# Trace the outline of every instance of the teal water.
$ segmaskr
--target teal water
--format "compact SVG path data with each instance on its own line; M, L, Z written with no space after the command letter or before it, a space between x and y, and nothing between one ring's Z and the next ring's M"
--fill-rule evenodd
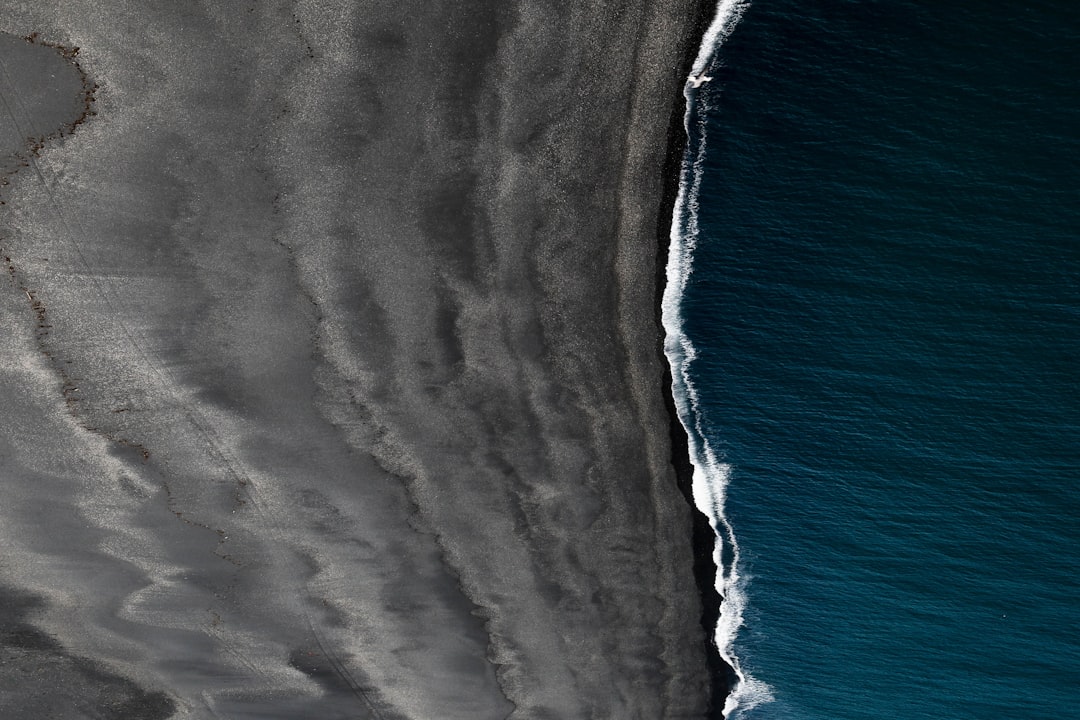
M822 2L755 0L719 51L709 82L696 97L706 122L694 266L682 298L683 330L697 350L689 369L704 438L730 471L724 506L738 542L746 606L732 648L745 674L767 685L773 700L731 713L747 720L850 718L1042 719L1076 717L1080 703L1080 152L1080 2Z

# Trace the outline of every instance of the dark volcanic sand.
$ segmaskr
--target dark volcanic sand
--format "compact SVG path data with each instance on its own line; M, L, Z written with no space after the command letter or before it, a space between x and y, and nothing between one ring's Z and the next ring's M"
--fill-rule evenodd
M34 2L3 2L2 148L11 183L1 193L0 350L0 716L73 718L687 718L705 715L711 691L691 542L691 513L673 472L656 317L656 260L668 132L701 8L694 1L609 3L309 2ZM56 50L15 38L32 31L70 48L97 89L94 111L72 134L54 134L81 114L86 88L76 68ZM36 158L18 143L53 134Z

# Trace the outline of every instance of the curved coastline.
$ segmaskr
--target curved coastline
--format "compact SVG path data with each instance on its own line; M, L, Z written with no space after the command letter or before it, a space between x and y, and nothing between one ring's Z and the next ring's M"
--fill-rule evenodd
M667 250L661 263L666 275L657 285L662 288L658 312L664 338L663 351L669 380L668 411L672 419L672 446L680 455L673 459L681 487L693 511L694 525L695 576L702 596L702 620L708 639L709 665L713 680L711 717L721 718L772 699L769 687L744 672L734 647L747 601L738 542L724 509L727 486L730 479L729 468L717 456L704 432L702 413L690 369L697 352L684 327L681 304L693 266L694 251L698 240L698 195L707 143L707 116L711 92L686 84L682 93L686 104L675 103L682 112L682 145L677 167L667 169L676 180L670 190L670 223L660 245ZM719 0L701 36L701 43L686 73L687 78L715 73L721 46L738 24L750 3L746 0Z
M718 720L723 717L722 711L737 679L734 668L723 659L715 640L715 630L719 621L722 598L716 587L717 568L714 558L717 536L706 514L701 511L695 502L693 487L694 466L691 457L687 430L680 419L675 399L671 362L664 350L665 340L662 323L664 294L670 250L670 238L690 140L685 122L688 111L688 100L683 87L672 101L671 116L668 124L667 149L662 174L665 180L661 197L657 229L657 249L655 315L657 326L661 328L657 349L664 366L663 382L665 406L668 412L673 465L679 489L691 510L694 578L701 598L701 624L705 637L707 662L710 680L709 720ZM689 46L684 58L681 71L683 77L689 77L721 0L699 3L693 26L693 36L702 39L696 46Z

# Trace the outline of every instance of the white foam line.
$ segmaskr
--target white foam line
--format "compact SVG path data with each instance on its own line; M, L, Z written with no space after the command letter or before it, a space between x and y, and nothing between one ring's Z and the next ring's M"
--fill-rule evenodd
M742 669L734 647L747 602L746 583L742 575L740 550L731 525L724 512L726 491L730 478L730 467L719 460L704 434L698 393L689 375L697 351L684 332L681 304L693 267L693 257L699 235L698 200L706 151L706 107L703 100L695 103L697 95L688 79L684 94L688 103L684 122L689 138L688 149L683 161L679 188L673 212L667 268L667 281L662 301L662 321L665 331L665 351L672 370L672 390L679 419L687 433L690 458L693 465L692 487L695 504L708 518L717 538L712 555L717 568L715 586L722 599L714 640L722 659L732 667L737 679L726 700L722 715L727 718L737 711L745 711L773 699L769 686L751 676ZM749 3L742 0L721 0L692 67L691 76L701 76L713 60L717 49L735 27ZM726 566L722 560L725 545L729 550L730 561ZM690 132L690 123L696 118L695 134Z
M715 56L716 51L738 23L744 11L750 4L749 0L720 0L712 21L704 35L696 58L692 66L691 75L700 75Z

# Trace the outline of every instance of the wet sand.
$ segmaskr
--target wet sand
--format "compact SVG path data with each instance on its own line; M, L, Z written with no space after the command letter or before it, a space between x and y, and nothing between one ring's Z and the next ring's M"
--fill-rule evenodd
M693 718L706 716L712 689L694 567L691 512L675 476L656 306L659 238L666 233L664 166L689 53L696 48L702 9L696 1L595 4L370 2L156 3L3 1L4 173L0 226L4 273L0 287L0 542L0 656L9 679L0 682L0 709L13 716L140 718ZM91 96L93 114L73 129ZM31 136L41 148L14 147Z

